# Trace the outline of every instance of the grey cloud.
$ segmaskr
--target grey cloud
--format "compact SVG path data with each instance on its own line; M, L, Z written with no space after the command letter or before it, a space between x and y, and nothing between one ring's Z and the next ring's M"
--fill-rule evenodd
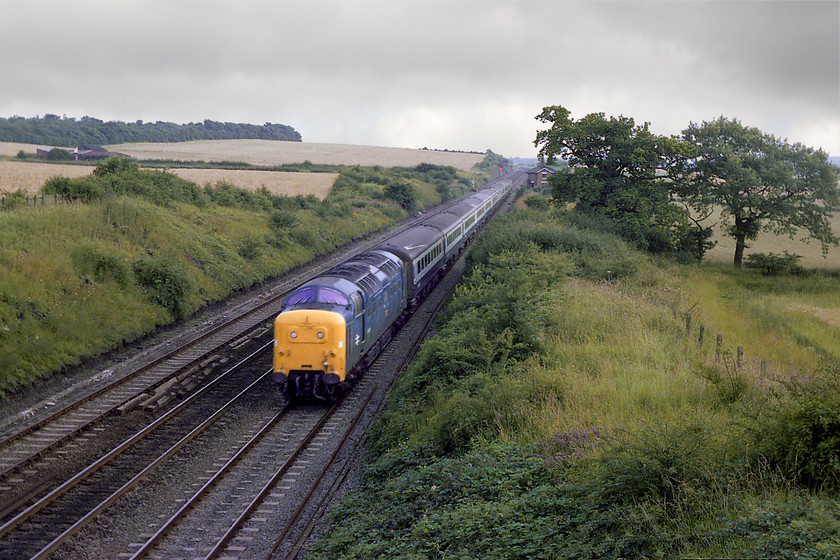
M824 131L802 141L839 148L840 137L837 2L741 2L401 1L304 0L296 1L210 0L78 1L1 0L0 13L0 115L54 112L107 118L186 121L204 119L284 122L296 127L310 141L424 145L458 149L495 149L514 156L531 154L537 114L545 104L564 104L577 116L593 111L630 115L667 133L677 133L689 123L726 114L783 136L798 131Z

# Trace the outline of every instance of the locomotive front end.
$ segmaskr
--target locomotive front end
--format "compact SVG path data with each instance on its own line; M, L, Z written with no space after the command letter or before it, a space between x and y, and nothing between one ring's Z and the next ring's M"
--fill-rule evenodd
M279 386L282 393L290 399L334 400L341 394L346 376L347 328L345 318L337 312L317 309L298 309L281 312L274 321L273 373L272 378Z

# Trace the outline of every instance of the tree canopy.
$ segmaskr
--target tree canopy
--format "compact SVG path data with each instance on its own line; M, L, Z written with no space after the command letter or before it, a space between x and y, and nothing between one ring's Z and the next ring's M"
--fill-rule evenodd
M558 173L550 179L554 199L559 202L575 202L575 212L598 215L616 224L618 233L641 248L654 252L676 252L699 259L708 247L709 231L692 222L687 208L679 205L672 198L675 186L672 180L672 170L677 162L686 158L691 148L678 139L658 136L650 132L648 123L637 125L631 117L606 118L603 113L592 113L576 121L570 118L569 110L560 106L545 107L537 118L540 122L552 124L549 129L537 132L535 144L539 149L539 155L551 163L558 157L568 161L571 173Z
M141 120L131 123L119 121L105 121L86 116L78 120L51 114L41 117L27 118L16 116L9 118L0 118L0 141L71 147L84 143L106 144L117 144L131 142L176 142L196 140L237 139L255 139L301 141L301 135L288 125L268 123L257 125L206 120L197 123L179 124L168 122L145 122Z
M802 231L820 242L825 254L829 244L838 244L838 237L832 232L830 219L832 208L840 207L840 191L838 187L838 169L827 161L827 154L798 143L791 145L755 128L742 125L739 121L722 117L700 124L691 123L683 132L683 139L693 147L694 155L685 161L682 170L682 195L698 210L706 210L714 205L721 207L724 217L732 220L726 231L736 240L734 266L741 266L746 242L755 239L762 230L793 236Z

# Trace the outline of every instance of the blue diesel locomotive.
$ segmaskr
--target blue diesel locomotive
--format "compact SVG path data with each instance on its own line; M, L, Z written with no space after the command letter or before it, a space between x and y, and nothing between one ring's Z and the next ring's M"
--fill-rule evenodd
M372 250L361 253L295 289L285 300L274 324L273 379L283 396L290 400L335 401L348 390L390 339L416 305L428 294L471 237L492 211L516 185L513 178L503 178L383 242Z

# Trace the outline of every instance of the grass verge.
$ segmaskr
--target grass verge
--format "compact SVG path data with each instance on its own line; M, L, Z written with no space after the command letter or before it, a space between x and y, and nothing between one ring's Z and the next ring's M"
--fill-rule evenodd
M370 460L359 489L335 509L329 529L307 558L710 558L714 557L835 558L840 552L840 460L840 425L836 333L826 338L824 356L809 350L812 338L792 334L785 317L767 319L765 295L773 294L781 311L795 302L836 311L833 301L840 289L819 275L765 279L750 271L725 273L715 268L678 266L649 259L608 236L570 226L554 211L528 210L501 219L488 230L473 253L472 268L451 303L435 337L427 341L391 395L371 437ZM742 333L771 330L772 337L743 338L751 354L762 355L778 340L792 338L788 351L777 354L790 370L737 368L686 333L682 313L688 301L712 325L736 340L736 326L744 325ZM768 285L762 290L743 288L744 293L720 303L720 285L751 284L758 280Z

